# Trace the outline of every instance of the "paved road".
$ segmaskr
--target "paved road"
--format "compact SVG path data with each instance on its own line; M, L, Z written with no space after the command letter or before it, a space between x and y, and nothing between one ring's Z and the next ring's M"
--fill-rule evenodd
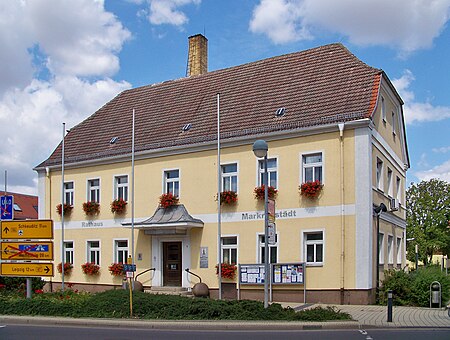
M140 328L126 328L86 326L75 327L70 326L17 325L9 324L0 327L0 339L17 340L44 340L77 340L81 339L86 340L99 340L106 339L111 340L140 339L158 339L185 340L189 339L202 340L212 339L217 340L272 340L276 339L289 340L307 339L360 340L382 339L405 340L425 339L430 340L445 340L450 339L450 329L382 329L360 330L353 329L349 330L274 330L270 331L248 330L184 330L180 329L172 330L160 330Z

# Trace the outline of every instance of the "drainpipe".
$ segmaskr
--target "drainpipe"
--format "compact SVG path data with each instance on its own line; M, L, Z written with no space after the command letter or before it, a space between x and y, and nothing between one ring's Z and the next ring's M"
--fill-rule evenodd
M345 277L345 235L345 217L344 194L344 123L339 123L338 126L339 130L340 146L340 190L341 212L341 241L340 272L341 276L340 289L340 301L341 305L344 304L344 299Z
M48 167L45 168L46 178L48 178L48 187L49 199L44 202L44 203L46 206L48 205L48 214L45 214L47 215L42 218L46 218L52 219L51 212L52 214L51 203L51 190L52 188L51 183L50 168ZM45 190L47 190L47 185L45 185ZM45 196L47 196L46 194ZM41 218L43 217L39 217ZM48 204L47 203L48 201Z

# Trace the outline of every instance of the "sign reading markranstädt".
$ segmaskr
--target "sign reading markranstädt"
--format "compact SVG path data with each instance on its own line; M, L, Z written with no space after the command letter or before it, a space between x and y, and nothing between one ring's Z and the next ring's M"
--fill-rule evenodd
M53 263L37 263L5 262L1 262L1 275L4 276L32 277L36 276L40 277L47 276L53 276Z
M26 220L22 221L1 221L1 238L4 239L53 239L53 220Z

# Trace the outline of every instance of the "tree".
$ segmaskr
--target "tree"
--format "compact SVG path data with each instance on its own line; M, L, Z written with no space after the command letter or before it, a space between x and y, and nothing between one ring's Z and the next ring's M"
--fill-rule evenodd
M428 181L422 181L417 184L412 183L406 192L407 202L407 239L415 238L413 242L408 242L408 258L411 262L415 260L415 245L418 244L419 258L426 265L431 262L433 255L442 252L443 255L449 255L450 251L450 230L449 226L450 212L450 184L444 181L436 179L432 179Z

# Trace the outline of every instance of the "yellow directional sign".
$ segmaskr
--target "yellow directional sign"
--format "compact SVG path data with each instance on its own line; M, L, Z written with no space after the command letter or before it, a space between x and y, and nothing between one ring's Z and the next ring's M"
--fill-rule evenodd
M29 263L19 262L15 263L7 262L9 263L3 262L1 264L1 275L4 276L34 277L37 276L39 277L44 276L48 277L53 276L53 263Z
M20 242L1 242L1 259L4 260L53 260L53 242L49 241L38 241L34 242L26 241Z
M53 239L53 220L24 220L22 221L5 221L1 222L1 238L4 239Z

